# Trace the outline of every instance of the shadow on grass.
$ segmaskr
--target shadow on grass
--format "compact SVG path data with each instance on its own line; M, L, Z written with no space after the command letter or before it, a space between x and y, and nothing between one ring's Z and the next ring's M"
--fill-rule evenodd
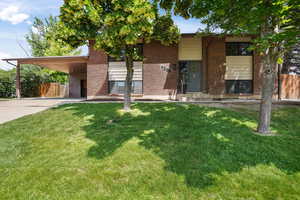
M238 172L244 168L254 166L259 164L274 165L281 170L289 174L300 171L300 123L294 119L293 124L281 124L282 116L288 123L288 119L292 117L299 120L300 116L299 111L293 116L288 115L285 111L281 111L274 116L274 127L280 134L282 131L284 136L276 137L264 137L251 134L256 125L256 121L253 116L227 110L215 108L201 107L193 105L159 104L134 104L132 113L121 113L122 104L76 104L71 106L65 105L66 108L75 111L75 114L84 117L88 117L89 123L83 128L86 133L86 137L96 142L96 145L89 150L88 156L100 159L109 156L130 139L135 138L139 138L139 145L153 152L165 161L166 165L165 169L185 177L186 185L199 188L204 188L215 183L212 174L220 175L225 172ZM288 137L284 137L288 134L294 138Z

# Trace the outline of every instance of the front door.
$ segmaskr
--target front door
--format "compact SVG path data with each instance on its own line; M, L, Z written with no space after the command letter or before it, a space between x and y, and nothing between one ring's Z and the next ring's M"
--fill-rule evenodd
M180 64L180 71L182 86L184 94L186 92L200 92L201 90L201 62L199 61L181 61Z
M81 97L83 98L87 97L87 80L81 80Z

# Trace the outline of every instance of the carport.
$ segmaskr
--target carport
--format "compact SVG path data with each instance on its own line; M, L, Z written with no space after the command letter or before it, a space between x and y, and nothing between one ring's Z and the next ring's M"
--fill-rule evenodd
M87 68L88 56L60 56L56 57L46 57L24 58L14 58L4 59L2 60L16 67L16 97L21 99L21 78L20 80L21 75L20 68L25 64L31 64L62 72L69 74L69 97L76 98L83 97L83 93L85 93L87 76L86 78Z

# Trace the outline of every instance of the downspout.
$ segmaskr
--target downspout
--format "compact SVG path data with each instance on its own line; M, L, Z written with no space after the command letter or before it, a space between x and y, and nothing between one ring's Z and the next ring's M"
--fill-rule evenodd
M16 67L18 66L12 63L7 60L6 62L9 64L14 66Z

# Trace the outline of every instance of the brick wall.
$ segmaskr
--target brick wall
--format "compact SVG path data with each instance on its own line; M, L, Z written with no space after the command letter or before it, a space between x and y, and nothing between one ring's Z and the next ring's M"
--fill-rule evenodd
M168 46L161 45L160 42L152 42L144 45L143 81L143 91L144 95L169 96L176 94L178 82L178 45ZM224 80L226 69L225 65L226 59L225 38L211 36L209 37L203 37L202 44L203 42L203 72L205 77L203 81L204 89L206 91L211 95L222 95L226 94L225 79ZM108 95L108 57L103 51L96 51L90 46L90 55L87 70L87 77L88 97L91 97ZM254 55L254 67L253 76L254 95L260 95L261 91L262 83L261 59L258 55ZM93 42L89 44L92 46ZM171 69L171 71L166 70L167 69ZM166 69L162 69L163 66Z
M253 91L254 95L261 95L262 83L262 77L263 73L262 69L262 62L261 58L258 54L254 54L254 64L253 81Z
M161 42L152 42L144 45L144 56L145 56L143 73L144 95L168 95L170 96L175 94L177 90L178 64L178 45L168 46L164 46L159 43ZM172 69L170 71L161 69L161 66Z
M217 37L203 37L203 64L205 68L204 71L206 71L206 84L207 82L206 89L210 95L226 95L225 75L226 71L226 65L225 67L226 59L226 55L225 38ZM262 71L261 58L258 54L254 54L253 61L253 95L260 95L262 86Z
M107 95L108 93L108 56L102 51L96 51L93 47L94 42L90 40L89 51L89 60L87 66L87 94L88 98L91 98L96 96L100 96Z
M226 61L225 42L225 38L213 37L205 37L204 36L203 41L204 48L207 47L204 52L204 54L205 54L203 58L206 65L207 77L207 89L209 94L216 95L224 94L225 92L225 78L224 80L226 70L225 65L224 65Z

